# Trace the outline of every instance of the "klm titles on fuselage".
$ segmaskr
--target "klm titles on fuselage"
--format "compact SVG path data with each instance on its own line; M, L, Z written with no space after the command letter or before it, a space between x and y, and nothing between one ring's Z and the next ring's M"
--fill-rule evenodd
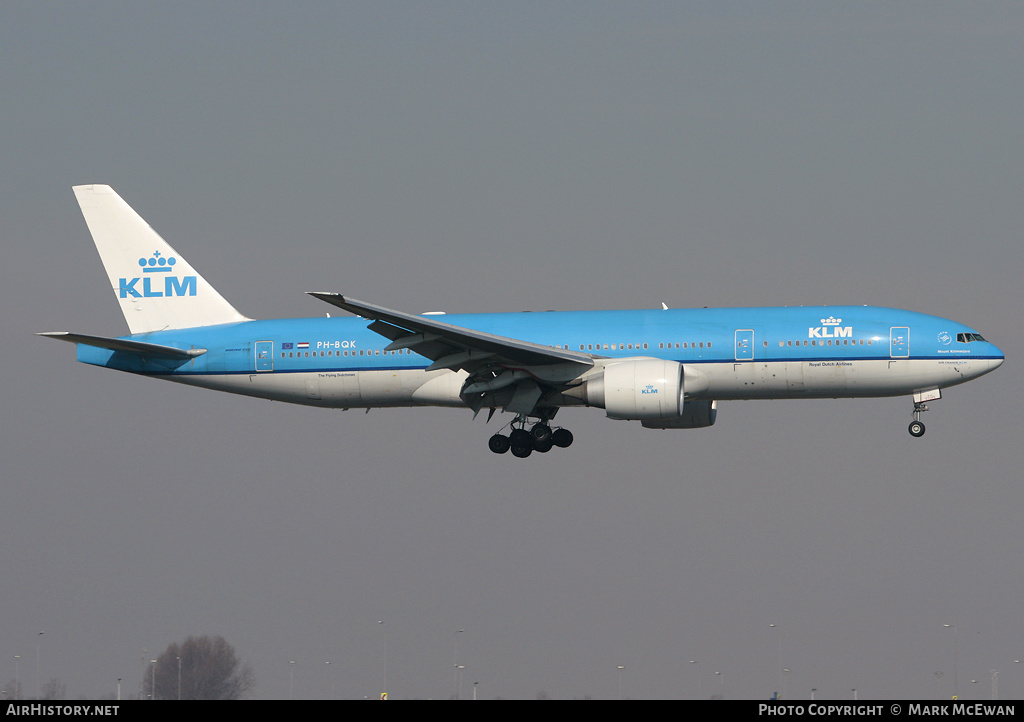
M831 316L826 319L821 319L821 326L817 327L809 327L809 331L808 338L852 338L852 326L840 326L842 320Z
M167 274L164 278L163 290L159 290L159 283L152 284L153 276L143 276L132 278L119 278L119 298L144 298L182 296L195 296L197 292L197 276L187 276L179 277ZM162 257L159 251L155 251L152 258L140 258L138 262L143 274L172 273L176 262L174 257L166 258ZM141 291L136 285L142 280Z

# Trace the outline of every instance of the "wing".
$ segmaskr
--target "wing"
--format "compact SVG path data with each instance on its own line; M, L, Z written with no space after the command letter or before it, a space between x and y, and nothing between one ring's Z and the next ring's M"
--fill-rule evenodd
M442 322L433 318L413 315L374 305L334 293L310 292L313 296L371 321L369 329L391 340L387 350L409 349L433 361L427 370L465 370L469 375L462 389L463 400L476 412L483 406L504 406L507 410L528 415L538 415L538 408L551 406L550 398L560 392L576 378L594 366L594 356L479 331Z
M374 320L368 328L392 341L387 350L409 348L434 362L428 370L443 369L464 369L471 372L482 365L495 363L520 366L540 366L569 363L579 365L581 371L594 365L593 357L585 354L487 333L449 324L426 317L407 314L332 293L310 292L311 295L362 317Z

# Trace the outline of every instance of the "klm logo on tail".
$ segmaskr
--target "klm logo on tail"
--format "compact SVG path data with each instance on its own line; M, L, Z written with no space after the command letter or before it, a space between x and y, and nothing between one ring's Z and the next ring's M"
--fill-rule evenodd
M177 261L174 257L164 258L159 251L155 251L151 258L140 258L138 262L144 275L139 277L119 279L119 296L123 299L130 297L135 298L144 298L183 296L196 296L197 288L197 275L179 277L172 274ZM146 274L169 274L164 277L163 287L160 291L159 276L145 275ZM136 285L141 281L141 291ZM155 277L157 283L152 283Z

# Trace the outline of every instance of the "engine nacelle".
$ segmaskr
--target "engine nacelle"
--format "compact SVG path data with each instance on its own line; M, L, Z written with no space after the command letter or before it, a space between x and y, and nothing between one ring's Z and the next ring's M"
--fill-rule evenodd
M682 414L676 418L660 420L642 420L642 425L646 428L669 429L700 428L712 426L716 422L717 410L717 402L713 400L684 401Z
M652 420L671 419L679 416L683 406L683 366L677 362L651 358L635 358L609 362L605 365L601 373L586 381L586 400L589 405L605 408L608 418L624 420Z
M605 409L609 418L623 420L640 420L645 428L675 429L708 427L715 423L717 412L717 402L713 400L685 400L684 391L689 396L706 393L710 384L700 369L672 361L645 357L636 357L606 362L584 379L582 384L564 391L565 396L582 400L585 404Z

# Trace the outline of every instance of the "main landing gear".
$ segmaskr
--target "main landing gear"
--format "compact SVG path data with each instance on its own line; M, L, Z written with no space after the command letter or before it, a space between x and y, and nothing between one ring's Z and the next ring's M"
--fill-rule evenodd
M914 402L914 421L911 422L908 428L909 432L913 437L918 438L924 435L926 427L920 419L921 413L928 410L927 405L922 402Z
M510 450L515 457L526 458L536 451L540 453L546 453L553 447L565 448L571 445L573 441L573 434L567 429L561 428L553 429L542 421L532 425L527 431L525 419L517 419L513 424L519 423L518 427L512 428L507 437L499 432L490 437L488 444L491 451L497 454L503 454Z

